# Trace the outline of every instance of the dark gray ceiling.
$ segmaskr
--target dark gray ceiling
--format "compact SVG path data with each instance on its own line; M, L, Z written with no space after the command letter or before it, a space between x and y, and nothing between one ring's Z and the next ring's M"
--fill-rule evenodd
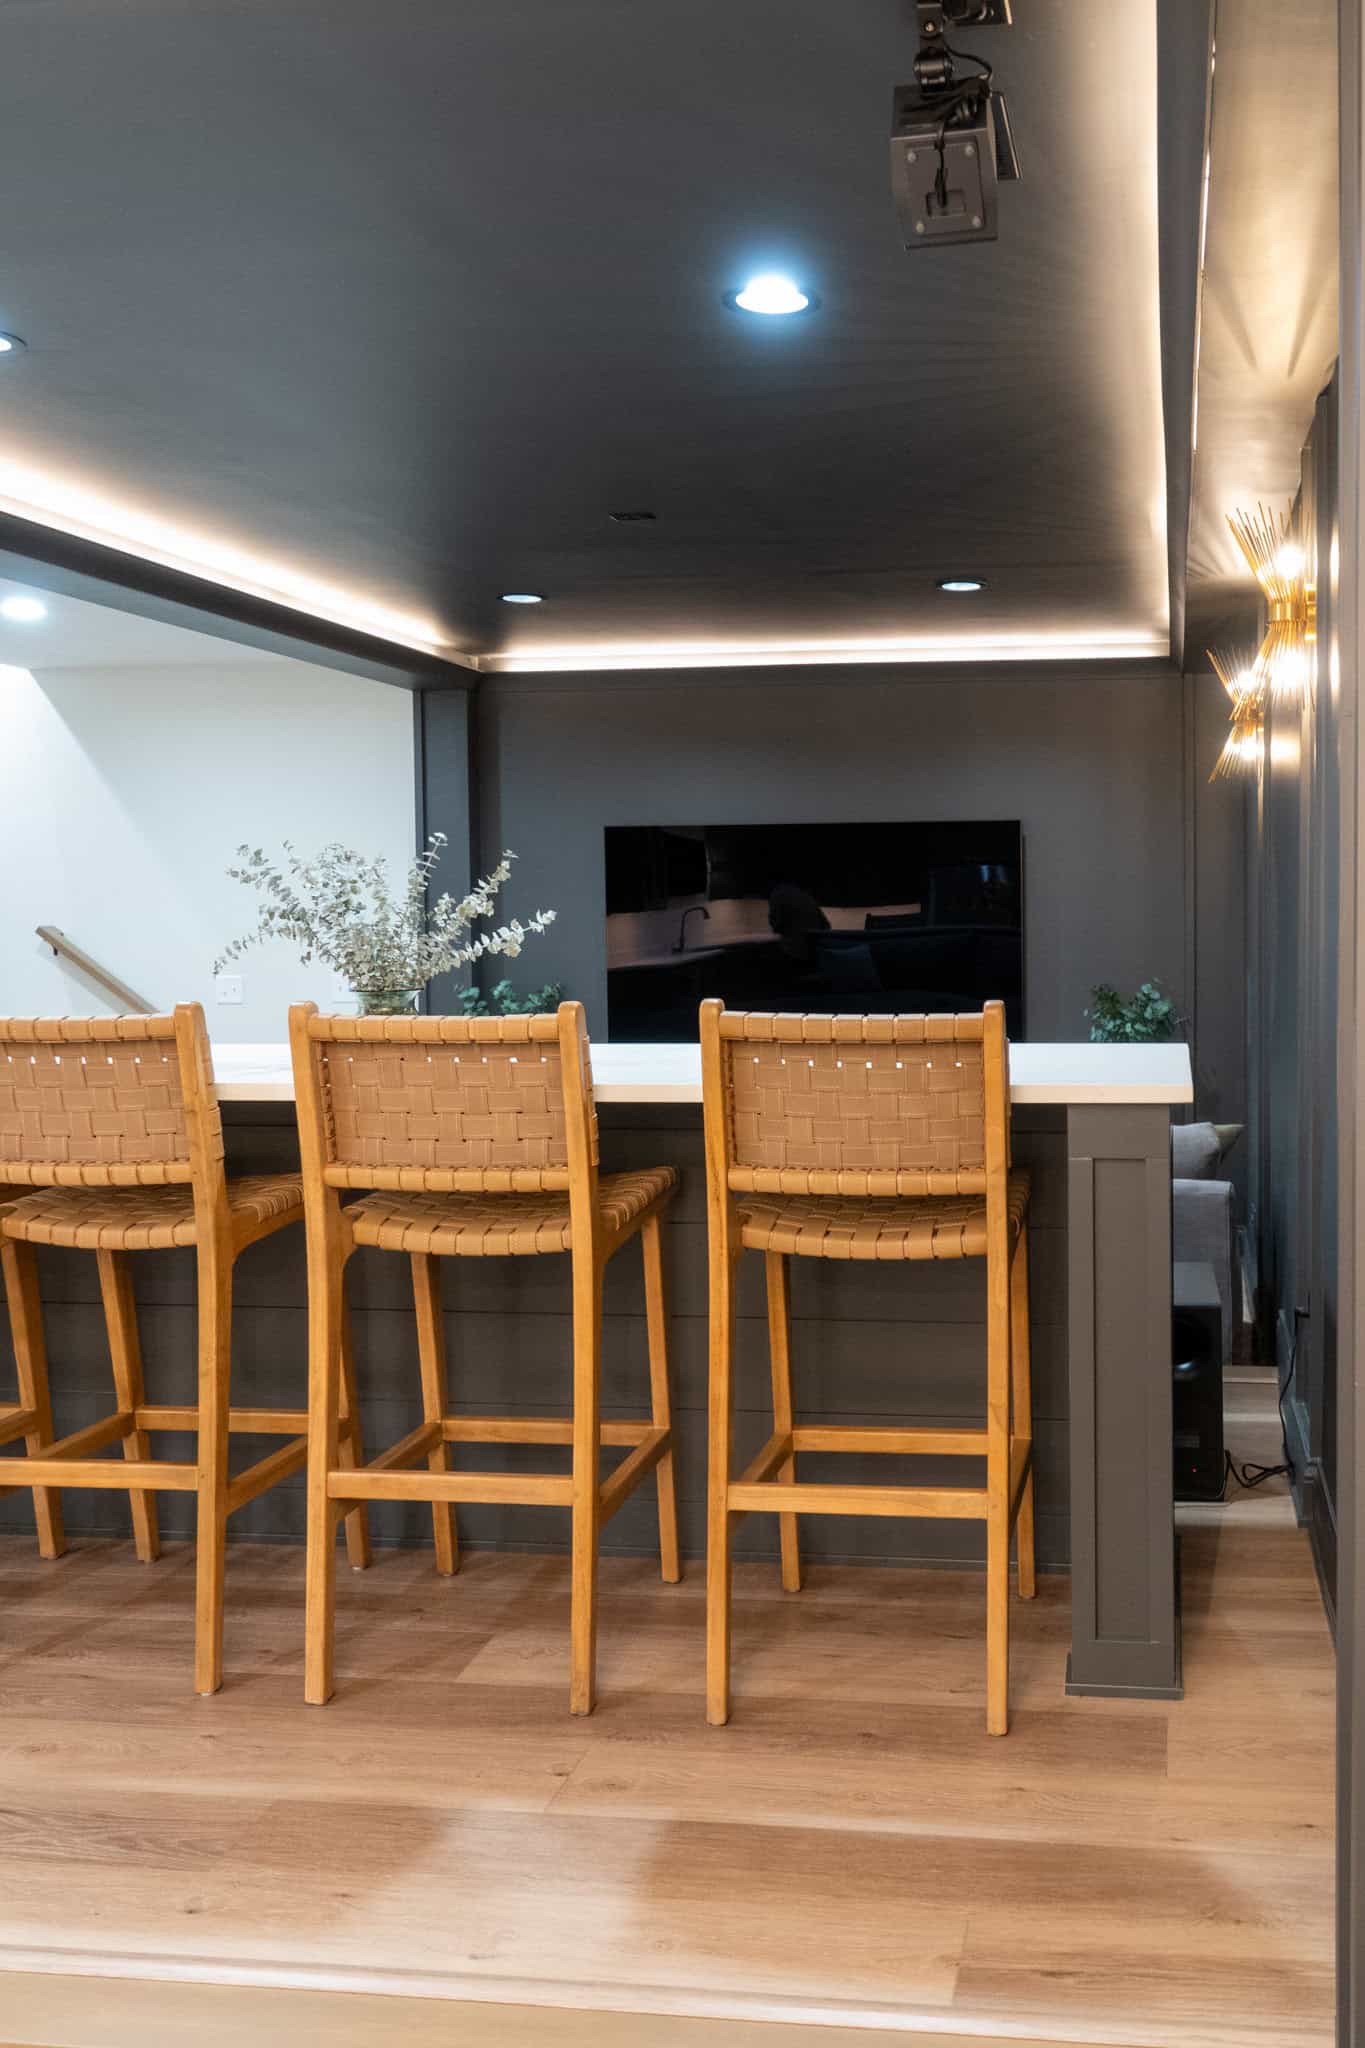
M1027 182L1002 193L999 243L907 256L889 197L886 141L893 84L908 76L915 42L909 0L9 0L1 15L0 116L9 176L0 252L0 325L28 338L28 353L0 365L0 466L21 464L434 622L453 647L479 655L515 647L1066 634L1164 641L1167 603L1157 283L1155 0L1015 0L1016 28L962 37L994 58L1009 96ZM744 321L720 295L761 267L790 267L823 295L819 313L788 324ZM966 568L990 579L987 596L955 611L933 579ZM505 588L544 590L554 602L520 615L495 601ZM616 528L609 512L653 508L657 524Z

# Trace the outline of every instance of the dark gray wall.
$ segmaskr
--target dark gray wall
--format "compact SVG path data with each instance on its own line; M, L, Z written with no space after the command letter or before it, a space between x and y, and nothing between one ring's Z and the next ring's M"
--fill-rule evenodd
M1251 950L1252 1176L1250 1223L1255 1237L1264 1347L1284 1382L1287 1441L1301 1507L1311 1533L1329 1606L1335 1608L1338 1555L1338 1323L1339 1275L1338 1170L1338 939L1342 909L1340 863L1344 754L1350 739L1350 710L1333 672L1340 631L1329 554L1338 523L1338 404L1335 383L1321 397L1303 456L1299 512L1304 546L1315 567L1319 601L1316 659L1311 686L1302 699L1283 699L1268 706L1265 769L1250 803L1249 896L1254 912Z
M479 688L479 778L484 859L505 845L518 851L520 896L556 906L559 921L523 960L524 979L556 977L587 1004L592 1031L606 1031L603 828L606 824L725 823L1019 817L1025 834L1028 1037L1047 1041L1083 1038L1089 986L1104 978L1127 989L1158 976L1199 1030L1196 1057L1204 1113L1234 1120L1244 1113L1241 802L1235 791L1207 789L1211 677L1189 689L1173 672L1083 668L1043 671L1000 665L944 672L790 671L493 679ZM1196 925L1207 957L1186 947Z

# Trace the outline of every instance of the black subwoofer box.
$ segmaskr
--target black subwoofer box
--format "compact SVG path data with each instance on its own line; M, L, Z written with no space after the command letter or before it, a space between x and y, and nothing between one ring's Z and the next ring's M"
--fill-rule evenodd
M1210 1265L1176 1262L1173 1269L1172 1360L1173 1386L1174 1494L1178 1501L1214 1501L1222 1498L1225 1480L1222 1336L1222 1312L1214 1272Z

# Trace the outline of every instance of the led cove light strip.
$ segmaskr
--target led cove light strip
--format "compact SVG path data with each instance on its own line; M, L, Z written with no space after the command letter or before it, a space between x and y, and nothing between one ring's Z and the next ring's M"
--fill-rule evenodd
M436 624L391 610L334 587L312 582L275 562L248 555L237 548L101 498L76 486L0 459L0 511L311 616L429 654L455 659Z
M830 641L821 643L695 644L553 648L480 656L477 665L480 671L509 674L867 664L959 664L986 659L1005 662L1104 661L1169 657L1169 638L1146 630L1102 635L961 635L951 639Z
M1111 661L1169 657L1168 636L1152 631L1027 636L963 634L947 638L752 643L690 642L548 648L469 655L455 650L434 622L390 610L332 586L315 583L277 563L97 496L83 488L0 459L0 511L285 608L483 672L515 674L900 664L959 664L986 659L1002 662Z

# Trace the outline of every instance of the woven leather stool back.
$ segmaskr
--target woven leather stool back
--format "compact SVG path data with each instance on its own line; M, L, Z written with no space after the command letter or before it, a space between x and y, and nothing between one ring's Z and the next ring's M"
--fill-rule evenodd
M0 1181L30 1185L124 1186L191 1182L197 1145L222 1162L222 1141L202 1009L188 1004L173 1016L0 1020Z
M577 1125L597 1163L596 1121L591 1102L587 1044L580 1005L562 1005L557 1015L486 1019L439 1017L323 1017L305 1005L291 1012L291 1033L304 1032L321 1115L322 1178L328 1186L441 1191L563 1191L571 1188L571 1124ZM566 1029L571 1059L564 1059Z
M703 1005L703 1042L714 1033L720 1058L726 1184L731 1191L833 1196L913 1197L986 1193L990 1169L1009 1164L1003 1005L990 1003L983 1012L957 1015L859 1017L725 1012L718 1003Z

